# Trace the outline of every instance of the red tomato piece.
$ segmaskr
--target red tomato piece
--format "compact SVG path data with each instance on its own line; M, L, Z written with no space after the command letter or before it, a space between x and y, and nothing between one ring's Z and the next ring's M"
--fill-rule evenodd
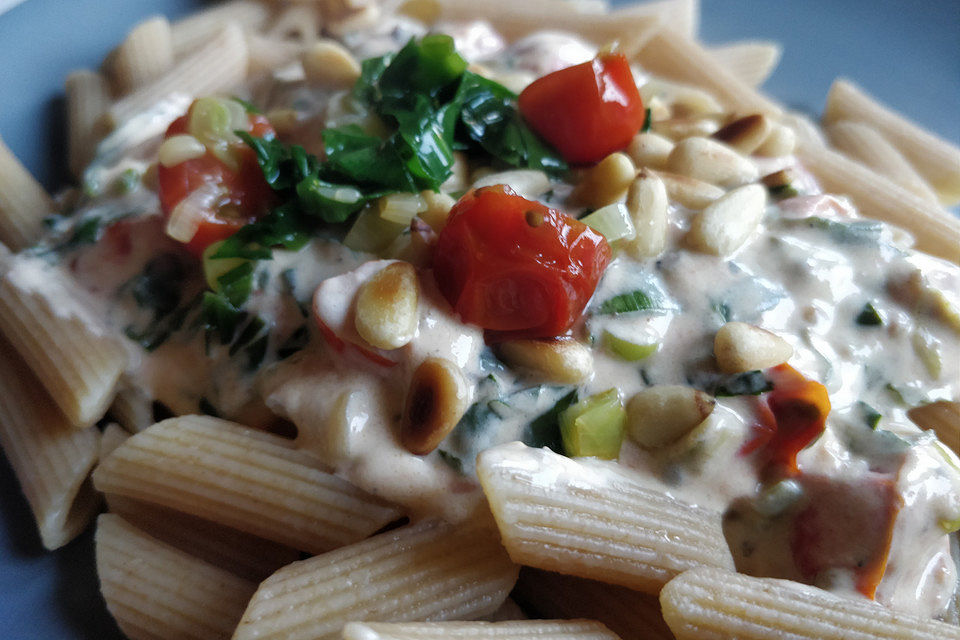
M530 84L519 96L519 109L531 128L553 145L568 162L576 164L595 163L612 152L625 148L644 123L645 110L627 59L623 54L604 54L589 62L559 70L542 77Z
M181 201L202 185L212 183L222 187L225 194L215 206L205 212L194 237L185 246L198 257L208 245L231 236L242 227L256 220L267 212L274 196L262 173L253 150L242 142L233 145L230 152L236 158L239 169L233 169L208 149L205 155L169 167L158 165L159 196L162 210L167 217ZM266 117L249 113L249 132L256 137L275 134ZM189 112L176 120L167 129L165 138L188 133Z
M503 185L468 191L452 209L447 223L437 239L433 269L440 290L463 320L490 330L489 337L495 340L514 338L547 338L563 334L579 319L610 259L611 251L604 237L582 223L538 202L527 200Z

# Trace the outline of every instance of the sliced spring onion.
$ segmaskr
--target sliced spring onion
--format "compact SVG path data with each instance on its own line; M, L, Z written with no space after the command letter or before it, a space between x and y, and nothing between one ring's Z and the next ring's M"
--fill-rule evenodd
M246 131L249 127L249 119L244 106L233 100L214 97L205 97L197 100L191 108L188 129L191 134L210 149L219 159L235 170L239 168L237 160L230 149L231 145L242 142L234 132L238 130Z
M562 442L567 455L577 457L592 456L604 459L617 459L622 442L626 418L626 412L619 397L618 389L614 388L580 401L564 410L560 415L559 419Z
M344 238L344 245L353 250L374 253L378 253L386 249L408 226L382 218L376 207L367 207L358 214L353 225Z
M603 334L603 344L609 351L623 360L632 361L639 361L651 355L657 351L659 347L659 342L643 342L624 338L616 335L609 330L605 330Z
M168 168L173 167L187 161L201 157L206 154L207 149L201 141L192 135L186 134L181 134L172 136L166 139L161 145L158 152L158 160L161 165Z
M399 192L381 197L378 201L378 207L380 218L395 223L408 225L415 216L427 209L426 201L417 193L409 193Z
M635 237L636 231L631 219L629 212L624 204L614 203L603 207L584 217L581 221L603 235L609 243L622 239L631 239Z
M212 183L205 183L185 197L172 211L167 223L165 231L168 236L175 240L185 243L193 239L204 217L214 209L224 194L222 187Z
M209 288L215 292L219 292L219 287L218 278L249 261L241 258L212 258L223 244L224 240L212 244L204 250L202 258L202 264L205 280Z

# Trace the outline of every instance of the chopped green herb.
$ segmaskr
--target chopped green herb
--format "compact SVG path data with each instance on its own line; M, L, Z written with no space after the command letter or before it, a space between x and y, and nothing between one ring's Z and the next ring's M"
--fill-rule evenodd
M716 397L751 395L757 395L774 389L771 381L767 379L761 371L757 370L728 376L723 376L716 380L711 393Z
M528 424L524 431L521 439L524 444L536 448L547 447L558 453L563 454L563 444L560 430L559 415L570 406L577 402L578 396L577 390L573 389L559 399L552 408Z
M178 254L164 253L150 260L141 273L130 281L129 286L133 297L139 307L152 310L155 319L170 313L180 305L182 288L187 277L188 271Z
M52 248L55 253L64 253L85 245L96 243L102 237L103 229L103 225L100 216L95 216L86 219L79 223L73 230L70 236L63 242Z
M141 182L141 173L133 168L128 168L121 173L117 178L114 184L114 188L118 194L123 195L131 193L137 189Z
M641 132L645 132L649 131L652 125L652 113L651 108L647 107L645 110L645 115L644 122L640 130Z
M717 302L712 305L712 309L717 313L721 320L725 323L731 321L732 317L731 310L729 304L725 302Z
M460 458L453 454L444 450L438 449L437 452L440 459L460 475L464 475L464 467L463 462Z
M308 344L310 337L310 333L307 325L302 325L292 333L277 350L277 355L278 359L285 359L291 356L295 353L301 350Z
M800 193L794 185L790 183L767 187L770 195L778 199L784 199L798 196Z
M861 416L865 423L870 429L875 431L882 417L883 416L872 407L866 403L858 400L857 405L860 412Z
M210 338L218 337L221 344L226 345L232 343L238 326L248 315L244 312L240 311L232 305L222 296L209 292L204 292L201 305L201 318L206 334Z
M883 321L879 313L871 302L867 302L857 316L855 320L858 325L865 326L879 326L883 324Z
M217 291L233 306L239 308L248 299L253 287L254 262L245 262L222 275L217 280Z
M243 106L245 110L248 114L261 114L261 111L255 106L251 103L235 95L230 98L236 102Z
M862 245L879 243L883 227L882 223L865 220L858 220L843 222L821 217L814 216L789 222L789 223L826 231L833 240L839 244Z

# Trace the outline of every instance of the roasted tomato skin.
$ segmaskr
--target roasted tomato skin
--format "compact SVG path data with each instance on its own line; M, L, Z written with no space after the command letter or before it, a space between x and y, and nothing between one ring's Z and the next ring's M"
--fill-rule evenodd
M158 164L159 197L162 211L168 217L177 205L192 192L204 184L213 183L223 187L225 194L215 208L205 212L195 235L186 245L189 251L199 257L210 244L228 238L245 225L255 221L267 212L274 196L262 173L253 150L241 143L233 146L231 152L238 161L238 169L231 168L209 149L203 156L185 161L171 167ZM249 114L250 125L249 132L256 137L273 136L275 132L266 118L258 114ZM173 121L165 133L165 138L188 133L189 112Z
M569 330L580 317L610 259L610 247L602 236L582 223L538 202L526 200L502 184L470 191L464 195L451 211L447 224L438 236L434 257L434 274L440 290L463 320L488 330L488 338L494 341L518 338L546 338L558 336Z
M605 54L585 63L556 71L540 78L529 85L519 96L519 108L524 118L537 133L553 145L568 162L575 164L587 164L597 162L609 154L626 147L645 122L645 109L627 60L623 54Z

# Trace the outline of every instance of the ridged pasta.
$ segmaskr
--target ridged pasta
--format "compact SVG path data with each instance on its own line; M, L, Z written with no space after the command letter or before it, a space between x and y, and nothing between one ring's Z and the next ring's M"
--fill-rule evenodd
M625 640L672 640L673 636L662 617L659 601L656 596L611 584L524 567L514 591L515 596L527 608L546 618L584 618L598 620Z
M60 272L40 259L22 255L0 260L6 263L6 272L0 279L0 331L13 345L37 376L70 423L78 427L87 427L103 416L112 399L118 379L127 362L127 351L121 339L111 333L85 306Z
M172 43L175 55L178 59L214 38L222 29L225 24L232 22L240 26L243 30L252 32L262 30L271 17L271 10L265 3L254 0L231 0L217 5L191 15L173 23L171 30Z
M88 70L78 70L69 74L65 82L65 89L67 104L68 146L68 162L71 173L74 177L79 178L87 164L92 160L100 134L96 124L111 102L106 80L101 74Z
M905 229L915 236L917 249L955 263L960 263L960 221L937 206L909 192L878 175L870 169L834 151L800 138L796 154L805 166L817 179L826 192L849 195L864 216L885 221Z
M343 630L343 640L420 640L443 639L484 640L620 640L617 635L598 622L587 620L537 620L533 621L477 622L350 623Z
M749 577L745 575L714 569L697 569L682 574L666 585L660 596L665 619L678 640L725 640L732 638L747 640L765 640L771 638L789 638L793 640L943 640L960 638L960 627L918 617L888 609L864 598L847 598L787 580Z
M477 472L511 559L520 564L613 583L654 594L673 576L694 566L734 566L723 536L719 514L701 507L691 505L640 485L638 481L611 462L573 460L544 449L533 449L516 442L488 449L478 456Z
M230 638L256 585L160 542L116 515L103 513L98 519L96 535L96 565L102 593L108 609L124 633L132 640L210 640Z
M433 621L477 618L495 611L504 600L516 580L518 568L508 558L492 530L468 525L454 526L435 521L424 521L387 532L367 540L285 567L263 582L251 601L236 632L235 639L331 640L338 637L344 625L351 621Z
M868 124L878 131L904 155L918 173L926 179L936 191L942 205L951 206L960 202L960 149L919 126L878 102L849 80L840 78L834 81L828 94L823 120L826 125L843 120L859 121Z
M663 28L651 38L637 55L637 60L646 70L665 78L691 84L709 91L728 108L737 113L761 113L772 116L779 116L783 111L778 105L745 83L730 70L723 67L702 45Z
M895 147L891 144L878 132L867 124L849 121L838 121L826 127L831 145L844 154L870 168L877 173L916 195L937 205L939 201L934 191Z
M266 29L265 36L277 40L294 40L304 44L308 44L316 40L320 33L320 17L318 9L310 4L294 4L283 9L272 24Z
M47 549L55 549L67 543L83 530L95 513L100 502L86 479L97 459L99 446L99 431L94 427L78 430L60 413L34 375L9 343L0 336L0 432L0 443L25 495L36 520L42 543Z
M148 109L172 94L178 93L194 96L223 92L240 84L246 76L248 61L248 52L242 29L237 23L229 22L203 45L178 62L168 71L150 83L138 89L116 102L108 111L108 125L115 126Z
M43 233L43 219L54 210L54 205L48 194L16 157L0 137L0 241L14 251L19 251L35 243Z
M157 505L113 494L107 494L106 498L109 510L163 542L243 578L257 582L261 581L280 568L300 559L300 552L290 547L273 542L206 520Z
M292 62L298 59L304 50L303 43L275 39L256 34L248 34L247 43L249 54L248 73L252 76L267 73Z
M253 431L223 420L201 416L184 416L163 421L130 438L99 465L94 474L94 485L101 491L150 502L209 520L304 551L319 553L362 539L399 517L399 509L363 492L339 477L323 472L308 454L294 450L279 437Z
M921 428L932 430L937 436L940 441L952 449L960 457L960 402L950 401L939 401L912 408L908 413L909 418Z
M750 87L759 87L767 80L781 59L782 53L782 47L776 42L751 40L714 47L709 49L711 55L721 66L727 69Z
M135 26L120 45L112 57L112 74L118 93L125 94L154 80L169 70L174 65L174 55L170 25L166 18L158 16L147 19Z
M109 410L109 415L118 422L130 433L137 433L154 424L152 400L143 390L132 385L121 377L115 396Z
M98 459L104 459L129 437L130 433L125 430L116 423L109 423L103 428L100 439L99 448Z

